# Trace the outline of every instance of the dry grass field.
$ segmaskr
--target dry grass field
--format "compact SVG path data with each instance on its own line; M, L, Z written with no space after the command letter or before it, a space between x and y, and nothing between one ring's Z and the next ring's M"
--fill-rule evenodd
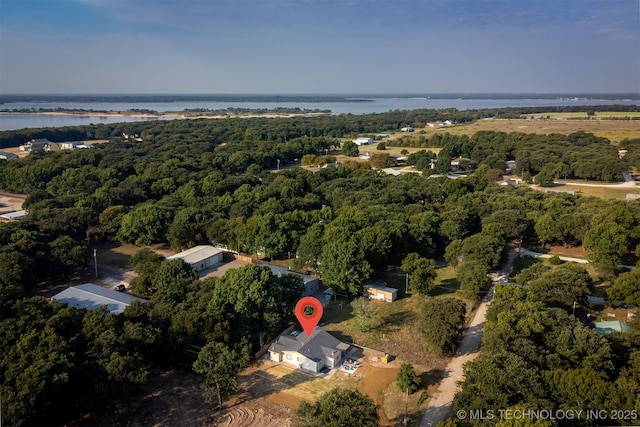
M413 133L397 132L391 134L388 140L392 141L399 138L416 139L420 136L428 137L437 133L465 134L470 136L479 131L492 131L546 134L554 133L565 134L582 131L610 139L613 142L619 142L628 138L640 138L640 120L609 120L613 117L628 117L640 118L640 113L634 113L613 112L596 114L597 119L585 120L571 120L571 118L587 117L585 113L554 113L550 119L532 119L528 118L516 119L489 119L479 120L471 123L437 128L416 128Z

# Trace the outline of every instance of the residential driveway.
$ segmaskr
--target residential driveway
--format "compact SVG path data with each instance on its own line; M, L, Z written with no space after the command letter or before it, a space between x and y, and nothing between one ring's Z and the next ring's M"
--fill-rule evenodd
M447 366L444 377L437 392L430 398L429 405L420 423L420 427L433 427L439 422L448 418L451 412L455 395L459 391L458 382L464 381L463 368L464 364L474 359L478 356L483 336L483 327L485 322L487 309L493 297L493 289L492 287L479 306L473 318L464 333L463 339L458 350ZM501 270L493 274L492 278L494 283L507 283L509 274L517 254L513 249L509 253L507 261Z
M217 264L207 269L203 270L199 273L199 277L201 280L205 278L212 277L223 277L226 272L231 269L240 268L245 266L250 263L244 261L238 260L234 260L229 262L221 263Z

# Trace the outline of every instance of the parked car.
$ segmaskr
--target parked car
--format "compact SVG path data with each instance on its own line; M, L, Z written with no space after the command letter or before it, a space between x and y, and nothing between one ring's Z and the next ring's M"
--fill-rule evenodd
M121 292L125 291L126 288L124 284L117 284L119 285L115 286L114 290L119 291L117 292Z

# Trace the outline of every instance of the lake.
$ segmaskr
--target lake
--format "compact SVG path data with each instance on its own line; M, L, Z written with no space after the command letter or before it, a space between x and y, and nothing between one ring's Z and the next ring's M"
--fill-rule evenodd
M599 105L638 105L638 99L557 98L511 98L507 97L485 98L454 98L404 97L377 97L368 102L346 100L339 102L273 102L251 101L242 102L226 101L129 102L79 102L75 101L53 102L8 102L0 105L0 109L6 110L21 109L75 109L109 111L125 111L131 109L141 109L152 110L163 113L171 111L182 111L186 109L217 109L236 108L259 109L291 108L329 110L334 114L350 113L355 115L386 112L394 110L432 109L455 108L459 110L512 107L531 107ZM46 114L0 114L0 130L14 130L26 128L56 127L143 121L151 119L131 117L109 117L97 113L91 116L65 116ZM174 118L166 117L159 120L169 120Z

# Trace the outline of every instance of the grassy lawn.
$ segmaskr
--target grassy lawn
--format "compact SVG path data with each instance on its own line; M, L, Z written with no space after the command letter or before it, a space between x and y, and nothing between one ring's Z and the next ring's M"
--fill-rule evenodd
M98 259L98 264L103 264L113 268L125 269L130 267L129 265L129 261L131 257L135 252L121 245L113 243L101 243L96 246Z
M427 350L423 339L419 332L420 314L421 306L426 297L418 294L404 295L405 277L400 276L386 278L388 285L399 289L399 298L391 303L373 300L369 302L374 310L368 323L368 330L362 331L360 319L352 315L352 307L346 299L339 299L332 301L324 310L322 326L329 332L341 340L388 353L401 360L416 364L425 365L435 368L440 368L444 359L436 356ZM430 293L429 298L453 297L463 299L467 305L471 304L459 295L459 284L455 277L456 273L452 266L437 269L436 288Z
M536 264L543 263L543 259L533 257L529 256L525 256L523 257L516 257L513 265L513 269L509 277L511 279L512 279L523 270Z

